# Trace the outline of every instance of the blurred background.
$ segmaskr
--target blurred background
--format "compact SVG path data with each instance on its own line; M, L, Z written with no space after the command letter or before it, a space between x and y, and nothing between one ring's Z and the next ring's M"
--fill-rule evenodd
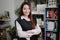
M21 6L22 2L25 2L23 1L31 3L32 14L34 18L37 22L38 25L39 23L39 27L40 26L42 30L41 34L38 39L39 40L60 40L59 38L60 36L59 37L60 33L59 34L60 30L59 32L60 27L57 25L60 25L60 21L57 19L60 19L59 17L60 16L58 11L59 9L60 11L59 7L60 9L60 0L0 0L0 40L19 40L18 35L17 37L16 32L15 21L18 16L17 17L19 8ZM51 24L52 26L50 26ZM50 13L49 14L49 12L50 12ZM59 22L59 23L58 24L58 22ZM52 24L53 24L54 25L52 25ZM47 27L47 25L48 25L48 26ZM58 16L58 15L59 15L59 16Z

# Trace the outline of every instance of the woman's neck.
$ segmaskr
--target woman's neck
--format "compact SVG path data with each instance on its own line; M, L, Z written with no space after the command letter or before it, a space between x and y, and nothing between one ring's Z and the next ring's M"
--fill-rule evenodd
M29 19L29 17L25 15L23 16L28 19Z
M30 21L30 18L28 16L24 16L23 14L25 20Z

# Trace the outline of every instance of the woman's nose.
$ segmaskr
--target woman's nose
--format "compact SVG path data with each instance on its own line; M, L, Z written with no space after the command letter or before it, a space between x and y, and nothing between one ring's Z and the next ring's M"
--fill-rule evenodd
M28 10L25 11L28 12Z

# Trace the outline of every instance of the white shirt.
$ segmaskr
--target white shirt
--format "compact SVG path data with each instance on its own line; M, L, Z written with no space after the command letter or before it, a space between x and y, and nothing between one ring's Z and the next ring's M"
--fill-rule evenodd
M32 35L36 35L40 33L41 31L41 29L38 24L37 24L35 29L30 30L26 31L23 31L20 24L16 21L16 25L18 36L21 38L27 38L25 39L30 40L30 38ZM23 18L27 20L28 21L30 21L30 19L27 19L23 16L21 16L21 19L23 19ZM29 32L31 33L28 33Z

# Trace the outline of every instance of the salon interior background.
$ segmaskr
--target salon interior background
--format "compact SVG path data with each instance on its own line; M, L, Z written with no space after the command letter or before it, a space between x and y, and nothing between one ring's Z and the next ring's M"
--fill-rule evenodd
M4 13L4 11L9 11L10 17L10 21L11 19L10 23L11 27L15 26L15 23L14 22L17 17L15 14L15 9L16 9L20 6L23 1L26 1L24 0L0 0L0 17L2 13L3 15ZM60 0L57 0L58 6L60 4Z

